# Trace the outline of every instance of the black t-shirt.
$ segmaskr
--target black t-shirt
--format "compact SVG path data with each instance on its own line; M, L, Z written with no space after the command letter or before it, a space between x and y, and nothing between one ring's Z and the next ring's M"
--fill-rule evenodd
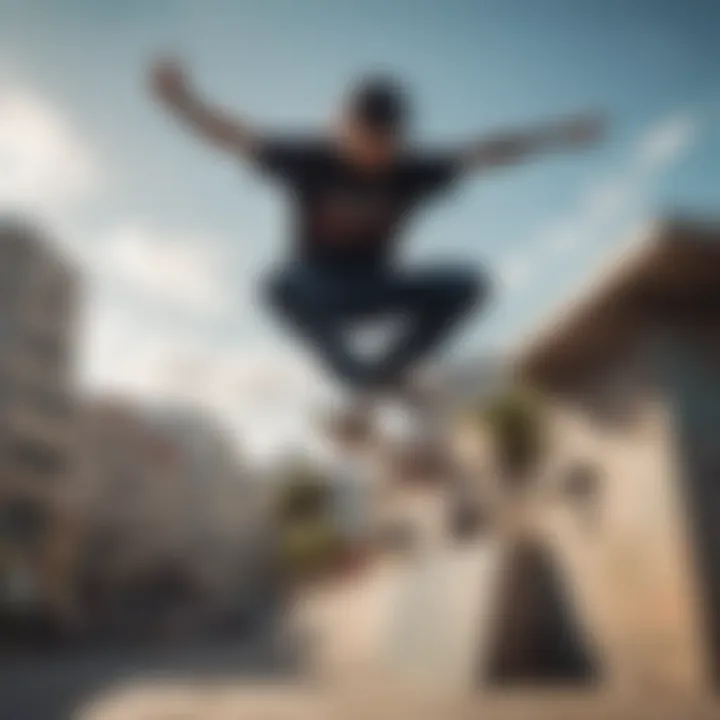
M295 237L296 254L299 259L321 264L346 267L375 266L383 264L391 257L399 231L410 210L427 197L447 187L457 175L456 155L448 154L406 154L381 171L366 171L347 162L330 141L302 139L267 139L259 146L255 159L261 169L282 182L291 192L295 199Z

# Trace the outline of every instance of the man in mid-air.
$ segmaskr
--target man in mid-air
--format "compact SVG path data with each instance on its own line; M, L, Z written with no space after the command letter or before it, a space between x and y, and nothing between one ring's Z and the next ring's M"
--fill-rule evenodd
M176 60L162 60L154 66L152 76L154 91L175 116L207 140L277 180L288 190L295 210L292 257L273 272L267 283L267 296L272 307L310 345L332 373L352 389L363 394L404 393L421 361L437 348L471 311L489 300L489 281L469 259L454 267L405 268L397 263L397 242L409 214L471 173L517 162L544 151L583 147L597 137L600 127L594 115L577 116L517 132L504 132L439 152L411 147L411 109L403 87L388 77L370 77L354 87L344 101L336 129L313 136L274 136L211 106L196 93L181 65ZM358 319L402 316L405 327L380 355L369 359L354 353L347 332Z

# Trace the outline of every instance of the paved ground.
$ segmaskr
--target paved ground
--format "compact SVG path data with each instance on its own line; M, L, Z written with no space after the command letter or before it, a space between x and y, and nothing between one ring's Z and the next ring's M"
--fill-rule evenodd
M301 680L292 662L268 636L249 642L230 641L150 652L88 652L0 664L0 720L284 720L422 719L455 720L694 720L718 720L720 705L707 702L680 703L656 694L631 701L593 694L573 695L542 694L481 696L459 689L470 686L477 638L471 636L480 614L488 610L468 588L483 588L483 577L491 568L478 561L477 548L470 547L409 567L388 561L353 583L325 586L307 597L307 622L335 629L317 649L315 671ZM388 666L378 667L378 657L387 659Z
M393 691L359 687L336 691L287 686L261 687L218 687L192 688L175 686L162 688L146 687L112 697L86 713L82 720L362 720L394 720L408 718L415 720L579 720L716 720L720 715L720 705L706 702L662 704L629 703L598 696L561 696L550 694L536 694L500 697L433 695L427 692Z
M283 657L269 637L243 642L232 640L158 650L87 650L0 661L0 719L5 720L67 720L80 716L82 708L95 699L124 688L140 688L153 681L163 687L167 684L187 689L202 684L226 682L231 678L241 682L258 682L260 678L275 681L292 673L292 658Z
M494 568L494 556L484 543L470 543L464 546L443 548L419 562L406 577L404 585L398 595L399 606L393 617L393 626L390 633L388 653L393 666L398 673L418 679L425 677L433 681L441 681L448 687L471 687L479 668L478 648L483 647L482 631L489 625L482 617L490 610L491 594L484 592Z

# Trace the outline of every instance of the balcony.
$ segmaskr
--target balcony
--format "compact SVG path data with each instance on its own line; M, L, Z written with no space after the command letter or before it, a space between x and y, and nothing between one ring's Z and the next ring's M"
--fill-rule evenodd
M64 484L59 481L68 473L68 455L59 448L40 442L14 436L7 440L4 447L4 460L1 480L6 491L16 491L29 494L43 499L54 498L59 499L59 488Z
M12 547L33 549L44 540L51 526L51 520L50 509L47 503L26 494L18 494L9 496L0 500L0 541L5 548L9 543Z
M76 438L76 427L72 421L73 417L69 406L66 411L61 402L56 408L43 407L30 393L15 399L6 409L4 425L9 435L16 438L30 442L35 442L62 451L70 450Z

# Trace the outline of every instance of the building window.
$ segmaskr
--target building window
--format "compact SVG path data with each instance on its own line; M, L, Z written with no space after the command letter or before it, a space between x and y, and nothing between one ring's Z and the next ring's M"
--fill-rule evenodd
M28 348L32 354L46 362L54 365L63 363L65 356L65 348L64 343L61 338L52 336L36 334L28 337L26 342Z
M110 487L110 499L121 503L137 497L144 485L140 473L134 473L124 470L118 470L113 473L112 480Z
M47 529L49 522L47 508L39 502L26 498L13 498L0 505L0 535L11 542L26 545L41 541Z
M71 407L70 401L64 394L47 390L37 389L32 392L32 398L37 409L54 417L65 417L69 415Z
M27 441L17 441L11 448L11 455L16 466L20 469L28 470L45 474L56 474L60 472L64 469L64 459L62 454L54 448L43 444Z
M601 498L600 497L602 474L600 467L593 463L586 461L577 462L569 467L561 481L561 495L570 502L572 506L579 514L586 528L593 528L599 518Z

